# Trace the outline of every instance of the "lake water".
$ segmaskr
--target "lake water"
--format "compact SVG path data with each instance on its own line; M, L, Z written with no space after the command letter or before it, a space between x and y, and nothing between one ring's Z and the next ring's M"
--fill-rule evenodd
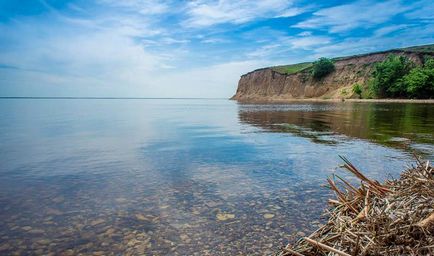
M324 185L328 176L337 173L352 180L339 166L342 162L337 155L345 155L368 176L380 180L398 176L405 166L414 163L412 151L430 160L434 160L434 105L412 104L337 103L323 104L251 105L226 100L100 99L1 99L0 104L0 255L7 255L136 255L258 255L271 254L295 237L316 229L330 193Z

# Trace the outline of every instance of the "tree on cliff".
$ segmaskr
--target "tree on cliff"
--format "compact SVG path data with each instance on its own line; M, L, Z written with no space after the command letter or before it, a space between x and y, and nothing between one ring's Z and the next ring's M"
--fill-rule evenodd
M406 57L394 55L390 55L387 59L381 62L376 65L373 74L373 80L371 86L371 90L379 97L423 98L434 98L434 59L431 57L427 58L425 62L422 66L418 66Z
M389 55L385 60L375 65L373 74L373 78L372 89L378 97L405 97L407 94L405 85L403 79L404 76L407 75L414 66L414 63L407 58L408 57L393 55Z
M327 58L323 57L318 60L314 62L313 63L313 67L312 74L314 78L319 80L335 70L335 67L333 61Z
M411 70L403 79L404 85L405 85L408 96L418 98L430 98L434 97L434 58L428 58L422 67L417 67Z

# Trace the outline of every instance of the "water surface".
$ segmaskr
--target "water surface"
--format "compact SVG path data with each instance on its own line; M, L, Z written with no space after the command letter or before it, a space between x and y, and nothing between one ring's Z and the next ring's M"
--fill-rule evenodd
M53 255L141 255L263 255L272 253L296 236L315 229L330 193L323 185L327 177L333 173L346 174L337 168L341 162L337 155L345 155L369 176L381 180L390 177L397 177L404 166L413 162L412 152L434 160L434 106L421 104L388 104L352 103L265 105L238 104L227 100L53 99L1 99L0 107L0 254Z

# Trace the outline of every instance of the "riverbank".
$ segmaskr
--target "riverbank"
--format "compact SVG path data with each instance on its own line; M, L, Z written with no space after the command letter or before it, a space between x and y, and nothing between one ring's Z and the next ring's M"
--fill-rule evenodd
M328 200L332 207L327 211L328 222L309 236L301 238L293 245L287 245L277 256L299 255L328 255L332 253L343 256L358 255L434 255L434 168L427 162L417 161L417 165L403 172L398 180L389 180L382 184L365 176L346 159L342 157L345 163L344 167L361 180L361 185L358 189L337 175L328 180L330 188L335 194L337 198Z
M343 102L366 103L405 103L428 104L434 104L434 99L327 99L315 98L293 99L280 99L276 98L266 99L253 98L251 99L237 100L238 102L243 103L261 104L272 103L297 103L304 102L308 103L315 102L325 102L325 103L329 102L333 103L334 102Z
M427 73L431 73L430 65L427 61L428 56L434 57L434 45L421 46L355 55L330 59L324 59L323 66L319 62L307 63L300 63L291 65L268 67L255 70L242 75L239 80L236 92L231 99L247 101L256 100L286 100L310 98L327 99L356 98L360 95L367 99L371 95L378 95L382 97L395 97L399 95L407 97L422 98L429 97L433 92L429 89L418 91L422 88L429 87L417 79L423 75L412 75L406 79L415 82L416 87L409 91L407 90L408 84L393 93L380 93L376 88L395 86L392 84L383 84L374 86L375 74L388 76L385 74L376 72L376 66L381 65L389 65L391 56L395 56L399 62L405 60ZM320 77L314 75L314 70L327 68L328 64L328 71ZM403 73L401 79L408 73ZM386 92L389 89L383 88Z

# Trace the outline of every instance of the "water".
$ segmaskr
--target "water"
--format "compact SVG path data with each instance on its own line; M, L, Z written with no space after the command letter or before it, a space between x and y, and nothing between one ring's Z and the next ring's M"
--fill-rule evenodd
M410 104L375 104L357 103L269 105L245 105L225 100L190 100L42 99L2 99L0 106L0 254L105 255L230 255L241 254L258 255L271 254L290 240L316 228L330 194L322 185L330 174L338 173L351 179L339 166L339 155L345 155L368 176L381 180L391 177L397 177L406 164L413 163L412 151L433 161L434 157L434 105Z

